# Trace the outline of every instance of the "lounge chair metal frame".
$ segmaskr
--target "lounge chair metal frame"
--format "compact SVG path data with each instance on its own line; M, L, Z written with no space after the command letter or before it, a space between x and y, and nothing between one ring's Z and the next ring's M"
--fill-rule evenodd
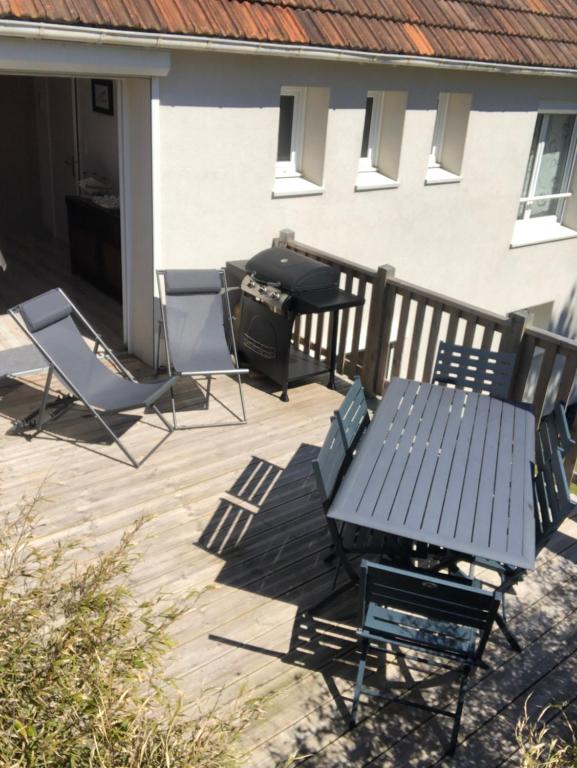
M232 313L225 270L219 269L214 271L219 274L225 299L227 320L230 331L230 342L234 362L236 367L225 370L175 371L170 352L170 344L166 314L166 285L165 278L167 273L174 270L163 269L156 271L161 316L157 326L155 366L158 372L160 361L160 342L162 337L164 341L168 376L185 376L195 379L199 377L207 377L206 391L207 403L211 395L210 387L212 375L231 375L237 377L242 413L242 417L235 416L235 421L213 424L177 426L176 409L174 390L170 391L174 429L197 429L212 426L218 427L236 425L240 423L245 424L247 420L245 404L242 388L241 376L246 374L250 371L245 368L240 368L232 318Z
M71 382L64 371L56 364L50 354L36 338L26 325L21 316L18 305L7 310L19 326L46 358L48 362L48 371L40 407L15 425L21 431L35 427L39 433L46 424L57 419L69 410L78 399L84 405L104 428L136 469L141 464L124 445L120 439L104 419L97 409L88 402ZM133 382L138 383L134 376L120 361L111 349L61 288L56 289L71 306L72 312L89 332L94 340L93 354L101 356L110 361L121 375ZM52 379L55 372L73 394L58 396L53 402L49 402L50 390ZM170 433L174 430L155 404L150 404L151 407ZM111 410L103 411L107 413L119 413L120 411ZM98 352L100 346L104 351L103 355Z

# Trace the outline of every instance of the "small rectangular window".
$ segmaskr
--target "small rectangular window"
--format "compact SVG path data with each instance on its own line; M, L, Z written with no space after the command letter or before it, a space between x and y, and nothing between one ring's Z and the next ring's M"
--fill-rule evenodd
M282 86L280 93L278 115L278 130L273 197L284 197L322 194L324 159L330 93L328 89L318 87Z
M278 142L277 161L290 161L291 157L293 125L294 109L294 96L290 95L281 95L280 100L280 106L279 129Z
M464 93L440 93L427 167L425 183L432 184L452 182L461 180L461 170L471 104L471 95Z
M279 124L277 150L276 178L299 176L301 171L305 88L282 87L279 103Z
M363 129L357 178L355 187L357 191L398 187L398 172L407 95L406 92L380 92L372 91L367 94L365 105Z
M428 163L428 168L441 168L441 158L446 120L450 94L442 92L439 96L438 105L433 135L430 153Z
M363 132L361 150L361 159L369 159L370 155L370 144L369 144L371 129L371 125L373 110L373 104L374 100L373 96L368 96L366 100Z

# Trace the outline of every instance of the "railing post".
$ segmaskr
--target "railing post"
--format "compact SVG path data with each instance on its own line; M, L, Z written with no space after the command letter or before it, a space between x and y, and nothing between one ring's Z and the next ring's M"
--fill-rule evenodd
M280 230L278 237L273 239L273 247L286 247L287 243L295 240L295 234L294 230L287 228Z
M528 318L528 313L525 311L517 311L508 313L508 317L510 322L508 330L501 340L500 351L518 353L520 349L521 344Z
M388 279L394 277L395 269L391 264L378 267L372 287L372 292L369 312L366 345L363 366L361 375L362 383L369 395L382 394L382 382L377 381L381 358L387 351L382 349L383 342L388 345L388 338L383 340L383 331L386 323L385 312L385 290Z
M508 312L509 326L507 333L502 336L500 347L500 351L515 353L516 357L511 386L510 395L512 399L521 401L522 399L525 386L525 381L518 380L520 372L524 370L522 362L523 339L528 319L528 313L525 311Z

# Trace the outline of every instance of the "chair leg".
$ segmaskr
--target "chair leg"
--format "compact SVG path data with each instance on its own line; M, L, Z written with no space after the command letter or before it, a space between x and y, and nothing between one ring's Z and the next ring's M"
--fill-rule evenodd
M168 432L172 432L175 430L174 429L166 419L160 410L156 405L153 405L152 408L162 422L167 428Z
M247 419L246 417L246 413L244 397L242 387L241 374L238 374L237 378L238 380L239 392L241 404L242 414L242 423L246 423Z
M347 558L342 542L340 532L337 525L333 519L327 518L326 520L329 531L335 550L340 562L353 582L358 582L358 577Z
M50 366L48 372L44 390L40 407L38 415L37 427L38 431L42 430L43 425L45 421L47 407L50 390L51 383L53 376L54 371L53 366Z
M454 722L449 747L447 753L449 756L454 754L457 745L458 735L460 728L462 713L466 691L466 686L471 670L471 666L467 665L462 670L458 699L456 710L454 716Z
M91 408L90 410L95 417L103 426L113 439L118 446L126 456L135 468L139 468L139 463L124 445L114 432L100 415L97 411Z
M349 722L349 727L351 728L355 727L357 723L358 707L366 669L366 662L369 645L368 640L364 639L361 642L361 658L359 663L353 699Z
M173 427L176 431L177 427L176 406L175 402L174 387L171 387L170 390L171 406L173 421Z
M335 588L338 580L339 573L340 575L341 563L339 559L336 564L334 578L333 577L332 590L336 589Z
M516 652L521 652L522 649L518 641L510 629L507 622L505 604L505 592L503 592L500 610L495 619L497 625L508 642L511 648Z
M156 343L154 365L155 371L157 374L159 369L160 355L160 333L161 335L160 326L160 321L157 321Z

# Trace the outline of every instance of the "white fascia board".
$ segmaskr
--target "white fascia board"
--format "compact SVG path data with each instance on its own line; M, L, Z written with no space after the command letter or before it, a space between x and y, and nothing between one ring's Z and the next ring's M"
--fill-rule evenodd
M137 76L142 77L161 77L167 75L170 69L171 53L167 50L140 48L133 46L107 46L73 42L3 37L0 30L0 71L30 74L81 75L117 77Z
M171 50L210 50L225 53L240 53L334 61L343 61L403 66L494 72L513 74L577 78L577 67L563 69L552 67L511 64L422 56L380 53L305 45L248 41L224 38L187 35L166 34L39 22L0 19L0 37L29 38L41 40L55 40L78 41L107 46L118 45Z

